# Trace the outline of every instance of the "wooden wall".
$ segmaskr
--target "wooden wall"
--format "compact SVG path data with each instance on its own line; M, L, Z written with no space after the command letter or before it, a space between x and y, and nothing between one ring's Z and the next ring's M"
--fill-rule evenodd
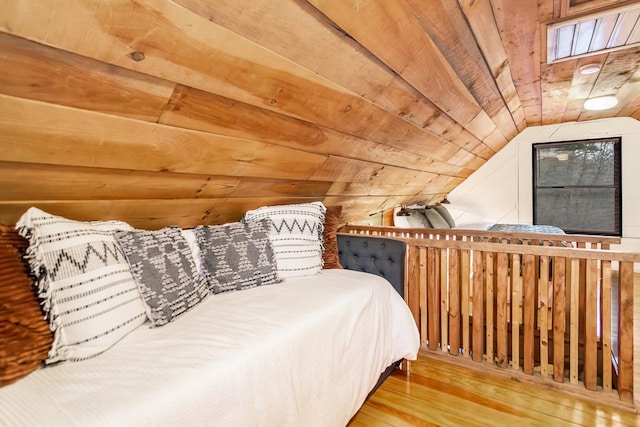
M526 126L525 112L540 111L531 97L524 106L517 91L530 84L511 77L508 55L519 55L517 46L501 45L502 14L516 10L530 28L538 26L538 14L548 14L553 3L521 10L504 0L423 2L416 0L362 2L354 0L47 0L5 0L0 15L0 223L13 223L30 205L78 219L119 218L139 227L156 228L171 224L187 226L235 221L248 209L264 205L322 200L326 205L344 205L343 222L370 222L369 214L404 203L437 203Z

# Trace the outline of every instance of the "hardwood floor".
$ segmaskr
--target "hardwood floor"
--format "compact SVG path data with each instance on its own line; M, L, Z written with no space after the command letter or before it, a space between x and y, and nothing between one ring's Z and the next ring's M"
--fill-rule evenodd
M550 387L544 387L501 374L488 373L477 369L464 368L446 361L448 356L432 356L420 353L418 360L411 362L411 374L396 370L370 398L349 423L349 427L372 426L598 426L640 426L640 418L630 406L613 399L593 399L560 392Z

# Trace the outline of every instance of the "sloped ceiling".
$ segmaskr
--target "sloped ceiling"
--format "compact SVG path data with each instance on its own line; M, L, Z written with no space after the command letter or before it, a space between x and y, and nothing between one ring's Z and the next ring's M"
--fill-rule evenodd
M245 210L263 205L319 200L344 206L343 222L367 222L370 214L403 203L434 203L441 199L527 126L619 116L640 117L640 48L634 47L550 64L546 63L546 25L635 2L556 0L523 1L501 0L55 0L4 0L0 20L0 219L9 224L31 205L80 219L119 218L149 229L171 224L186 226L238 220ZM621 102L612 109L589 113L581 107L589 97L616 94ZM600 72L582 76L578 68L591 63L601 64Z

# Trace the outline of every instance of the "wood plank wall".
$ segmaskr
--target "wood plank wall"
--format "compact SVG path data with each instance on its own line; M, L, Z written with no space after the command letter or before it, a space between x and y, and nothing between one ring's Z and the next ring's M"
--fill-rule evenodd
M5 1L0 28L0 222L12 224L29 205L80 219L119 218L150 229L173 223L184 226L238 220L245 210L262 205L320 200L345 206L343 221L370 221L369 214L405 202L436 202L487 160L517 132L512 119L504 132L495 125L434 47L421 54L426 62L437 58L446 72L435 72L452 91L446 115L420 91L435 89L435 85L421 88L417 76L426 65L415 62L411 52L385 51L391 62L413 63L401 76L376 57L375 44L383 40L368 39L363 45L349 36L319 10L333 9L335 5L281 0L272 2L179 0L109 1L50 1L45 9L36 1ZM412 34L427 42L429 36L409 13L408 5L398 3L394 20L396 31L405 20L412 22ZM382 4L367 16L366 26L381 23L388 7ZM352 15L351 24L366 30L365 22ZM496 110L507 108L496 92L491 102L501 104ZM384 37L396 37L389 27Z

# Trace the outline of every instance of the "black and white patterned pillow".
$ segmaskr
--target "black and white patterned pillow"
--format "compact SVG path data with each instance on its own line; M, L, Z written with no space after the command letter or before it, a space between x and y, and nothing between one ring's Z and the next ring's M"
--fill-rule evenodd
M322 255L323 249L323 227L326 208L321 202L312 202L312 203L262 207L254 210L246 211L242 221L246 223L266 218L271 219L272 225L269 236L274 251L278 274L282 278L315 275L322 269L323 263Z
M204 274L210 290L215 293L252 288L258 286L269 285L280 281L277 274L273 250L268 235L271 224L269 219L247 223L233 223L217 226L198 226L194 230L200 251Z
M45 315L54 334L54 343L45 362L50 363L66 360L82 360L96 356L109 348L130 332L144 323L146 318L144 305L126 259L113 234L119 230L130 230L131 226L121 221L81 222L53 215L36 208L31 208L21 217L16 226L20 234L28 239L30 243L27 255L32 272L36 279Z
M126 231L117 233L116 236L128 260L132 273L147 307L147 313L152 322L152 326L162 326L174 320L194 307L209 294L208 289L198 273L187 242L182 235L180 227L168 227L155 231Z

